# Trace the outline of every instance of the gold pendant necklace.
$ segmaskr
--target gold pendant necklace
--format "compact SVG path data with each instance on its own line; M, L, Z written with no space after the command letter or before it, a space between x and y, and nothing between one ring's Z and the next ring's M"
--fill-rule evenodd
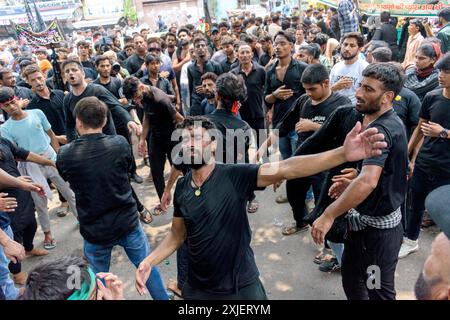
M201 195L201 187L200 187L195 183L193 179L192 180L192 184L195 186L196 190L194 192L195 196L198 197Z

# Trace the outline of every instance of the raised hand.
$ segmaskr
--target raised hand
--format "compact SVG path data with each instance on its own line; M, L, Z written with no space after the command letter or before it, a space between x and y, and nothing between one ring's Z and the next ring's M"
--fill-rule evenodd
M362 126L359 121L347 136L343 144L345 155L347 162L351 162L358 161L363 159L381 155L382 153L382 149L386 148L387 144L384 140L384 135L378 132L378 128L369 128L362 132L361 131Z

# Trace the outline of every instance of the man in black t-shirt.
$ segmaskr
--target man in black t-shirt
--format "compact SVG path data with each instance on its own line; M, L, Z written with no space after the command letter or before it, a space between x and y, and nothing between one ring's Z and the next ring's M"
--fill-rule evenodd
M330 192L337 200L328 206L320 217L313 223L312 235L315 242L321 244L336 219L346 213L348 228L342 260L342 282L347 298L351 300L390 300L396 297L394 279L403 233L400 207L403 203L406 195L407 161L407 141L404 126L392 107L392 102L403 86L403 76L399 69L388 63L370 65L364 70L360 88L356 92L356 109L365 114L363 128L376 128L383 133L388 147L384 149L381 156L372 157L359 163L360 173L356 178L337 181L330 187Z
M450 107L450 53L446 53L435 66L439 71L439 82L441 88L430 92L426 95L422 103L419 122L412 136L408 147L409 155L411 156L410 167L413 170L411 184L411 211L408 216L407 222L406 235L400 254L400 259L418 250L418 239L423 216L425 199L429 192L441 186L450 184ZM420 141L424 138L423 143L420 148Z
M298 135L297 145L299 146L308 138L316 132L337 108L352 102L346 97L331 91L328 72L324 66L320 64L314 64L308 66L303 73L301 80L306 93L297 100L280 123L278 127L280 138L295 129ZM307 192L312 185L315 199L319 199L324 178L324 173L320 173L316 175L299 179L288 181L286 185L287 191L287 196L293 212L295 223L283 227L281 232L285 235L291 235L308 229L308 224L302 221L307 212L305 201Z
M216 163L213 156L216 143L211 132L216 127L204 117L189 117L179 126L182 143L178 146L183 153L183 162L191 167L191 171L178 181L174 197L174 215L171 230L161 244L141 264L136 273L136 288L142 296L145 292L145 285L153 267L168 257L187 239L189 260L188 277L183 289L184 300L199 299L266 299L265 291L259 279L259 272L256 266L253 252L250 246L251 232L245 208L248 194L258 188L263 188L284 179L291 179L318 173L348 161L353 161L381 154L380 147L385 147L386 143L380 141L385 136L376 134L379 130L372 128L359 135L361 124L357 125L348 136L343 147L317 155L302 157L293 157L284 161L259 165L244 164L232 165Z
M133 192L129 181L128 174L131 163L131 147L124 137L116 135L106 135L101 131L106 122L108 109L105 104L95 97L86 97L79 102L75 108L76 127L81 137L62 147L58 155L56 163L59 172L64 179L68 181L73 189L77 199L76 205L79 216L80 232L84 241L84 255L95 273L109 271L112 249L119 245L123 247L130 261L136 266L149 254L151 249L146 236L138 219L137 206L132 194ZM155 269L150 276L151 280L146 284L154 299L169 300L158 270Z
M129 77L124 80L123 89L124 95L138 106L144 108L143 130L139 143L139 154L144 155L148 150L151 172L157 193L160 200L163 194L165 186L164 173L165 164L167 159L171 164L171 153L173 144L171 140L172 133L175 128L175 123L183 120L183 118L172 104L170 98L161 90L155 87L142 84L137 77ZM162 211L160 205L154 209L154 214L159 215Z
M76 139L75 121L75 117L73 113L75 106L81 99L86 97L95 96L108 105L108 120L102 131L106 134L112 135L116 134L115 123L118 127L122 125L133 131L136 135L140 135L141 130L141 126L132 120L125 106L122 106L118 101L108 90L101 86L96 84L87 84L84 78L84 71L81 64L77 61L67 61L62 64L62 69L65 76L72 89L70 93L65 96L63 104L66 117L66 128L67 140L70 142Z

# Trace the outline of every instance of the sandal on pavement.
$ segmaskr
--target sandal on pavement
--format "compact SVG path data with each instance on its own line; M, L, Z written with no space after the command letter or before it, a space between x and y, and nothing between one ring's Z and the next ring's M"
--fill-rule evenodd
M139 216L141 221L146 224L150 224L153 220L152 214L145 208L144 209L142 212L139 212Z
M286 203L288 202L288 200L287 196L283 195L279 195L276 199L275 201L279 204Z
M154 207L151 212L152 215L157 216L164 214L166 214L166 211L163 210L160 206L161 205L158 205Z
M172 293L177 297L183 299L181 291L178 287L177 281L173 280L174 279L169 279L169 281L167 285L167 290L168 290Z
M56 243L55 239L53 239L49 242L44 242L44 246L43 244L44 249L49 250L55 249L56 247Z
M285 235L291 235L308 230L309 229L309 225L307 225L307 224L300 227L297 227L296 223L293 223L293 224L285 226L282 229L282 234Z
M62 206L57 209L56 214L59 217L64 217L68 215L69 211L69 207L64 206L64 207Z
M251 201L248 201L247 208L247 212L251 214L254 213L256 213L259 207L259 203L255 200Z

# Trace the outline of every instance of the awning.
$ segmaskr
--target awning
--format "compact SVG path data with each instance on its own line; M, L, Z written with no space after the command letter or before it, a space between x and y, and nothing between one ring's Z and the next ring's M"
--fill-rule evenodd
M90 20L83 20L76 22L72 23L73 28L78 29L87 28L95 26L99 26L117 24L117 23L120 18L119 15L118 17Z
M72 18L74 11L78 8L68 8L68 9L45 11L41 11L41 15L45 21L51 21L58 17L58 20L63 20ZM15 14L13 15L5 15L0 18L0 25L10 25L10 20L18 24L28 24L28 18L26 14Z

